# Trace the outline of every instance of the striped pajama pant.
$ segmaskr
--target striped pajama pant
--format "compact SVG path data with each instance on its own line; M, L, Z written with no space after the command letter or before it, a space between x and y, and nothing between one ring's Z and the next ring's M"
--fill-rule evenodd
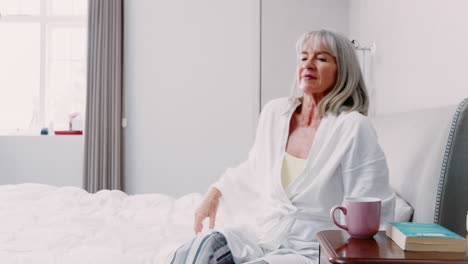
M237 264L235 261L227 244L226 238L220 232L210 232L208 233L201 233L190 241L184 244L175 251L170 264ZM268 264L264 261L260 260L254 263L263 264Z

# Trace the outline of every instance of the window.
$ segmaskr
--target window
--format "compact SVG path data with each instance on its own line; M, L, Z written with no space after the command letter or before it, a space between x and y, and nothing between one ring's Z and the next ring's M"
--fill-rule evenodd
M86 92L87 0L0 0L0 130L0 134L39 134L40 129L52 124L56 130L68 130L69 114L78 113L84 118Z

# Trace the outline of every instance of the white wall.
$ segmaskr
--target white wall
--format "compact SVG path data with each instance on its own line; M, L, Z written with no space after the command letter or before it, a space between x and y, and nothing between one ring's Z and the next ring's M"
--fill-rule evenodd
M350 35L360 40L376 43L376 51L372 59L372 66L371 70L372 80L371 85L375 86L376 96L376 114L398 112L456 104L468 95L468 85L466 79L468 68L468 1L462 0L383 0L379 1L371 0L350 0Z
M83 136L0 136L0 184L13 184L30 182L54 185L59 186L69 186L82 187L83 143Z
M258 110L259 68L258 16L259 1L245 0L228 1L212 0L193 1L189 0L141 0L125 2L124 100L128 127L124 130L125 172L125 191L131 194L136 193L158 192L177 196L192 192L204 192L213 181L229 166L235 166L246 158L253 139Z
M344 34L348 34L349 6L349 0L264 0L262 3L262 31L261 100L262 106L272 99L289 95L289 91L293 82L296 64L295 44L300 35L308 31L322 29L328 29L340 32Z

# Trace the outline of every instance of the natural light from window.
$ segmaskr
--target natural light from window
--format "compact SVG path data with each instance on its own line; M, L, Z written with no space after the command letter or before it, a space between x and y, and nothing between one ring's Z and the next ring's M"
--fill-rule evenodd
M54 130L68 130L69 115L73 113L79 113L84 120L86 94L87 0L0 0L0 121L0 135L39 135L41 128L53 126Z

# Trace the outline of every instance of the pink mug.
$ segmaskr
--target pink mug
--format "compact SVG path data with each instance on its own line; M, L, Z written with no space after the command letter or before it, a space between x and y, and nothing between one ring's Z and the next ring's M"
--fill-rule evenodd
M349 197L344 199L342 206L334 206L330 211L330 216L335 224L339 227L347 231L351 237L360 238L369 238L374 236L379 231L381 208L381 200L377 198L365 197ZM341 210L345 216L345 221L346 225L342 225L337 222L334 215L336 210Z

